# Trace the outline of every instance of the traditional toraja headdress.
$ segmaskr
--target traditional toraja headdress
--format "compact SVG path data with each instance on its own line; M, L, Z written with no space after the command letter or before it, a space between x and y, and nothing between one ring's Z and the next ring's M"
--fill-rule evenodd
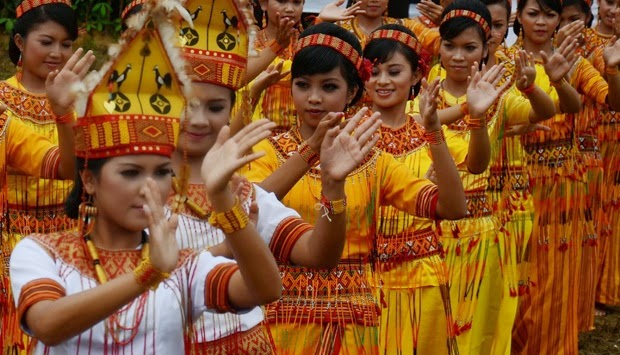
M358 71L363 80L366 81L370 78L370 70L372 69L372 65L369 61L364 59L360 53L349 43L337 37L319 33L313 34L300 38L297 42L295 47L294 56L295 56L303 49L310 46L321 46L330 48L340 53L350 61Z
M72 5L70 0L24 0L16 9L16 18L20 18L24 14L29 11L37 7L50 4L64 4L70 6Z
M138 7L138 6L142 6L150 0L134 0L124 8L121 14L121 20L125 22L126 18L130 12Z
M180 20L179 24L183 58L187 63L187 73L193 81L211 83L227 87L233 90L237 90L246 84L246 75L247 61L257 30L254 24L253 9L248 0L214 0L210 1L198 0L187 0L184 5L190 15L193 25L186 20Z
M368 43L369 42L375 39L391 39L402 43L411 49L419 55L422 51L422 47L419 41L414 37L404 32L396 30L391 30L382 29L373 32L368 39Z
M482 28L484 33L485 33L486 37L490 37L490 27L487 21L480 15L472 11L463 9L455 9L450 11L444 16L442 20L442 24L449 20L453 18L460 17L464 17L469 18L477 22Z
M148 11L139 24L125 32L121 42L110 50L112 59L98 74L88 79L95 83L88 97L83 118L79 119L74 130L76 135L76 156L84 158L103 158L133 154L157 154L170 156L175 149L179 131L180 118L185 114L185 88L189 86L187 79L182 73L182 61L175 45L178 39L175 29L170 23L170 12L164 10L171 4L171 0L150 0Z

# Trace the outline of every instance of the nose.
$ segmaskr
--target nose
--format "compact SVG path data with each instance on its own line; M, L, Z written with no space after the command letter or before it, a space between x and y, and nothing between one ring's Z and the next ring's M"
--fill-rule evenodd
M463 54L461 49L457 49L454 54L453 56L453 60L458 61L462 61L464 58Z
M381 71L380 71L378 76L377 79L377 84L381 85L385 85L389 84L390 80L388 73L385 73L387 72L383 70Z
M320 103L322 100L321 94L320 94L319 90L315 89L312 89L308 98L308 102L314 104Z
M203 128L209 126L208 113L203 104L199 106L191 109L188 116L189 120L188 124L192 127Z

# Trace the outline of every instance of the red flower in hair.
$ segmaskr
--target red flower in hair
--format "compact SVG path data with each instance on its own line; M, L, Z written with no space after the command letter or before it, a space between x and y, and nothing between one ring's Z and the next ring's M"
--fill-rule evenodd
M361 66L359 69L359 74L361 78L364 82L366 82L370 79L372 72L373 65L371 61L369 59L365 58L364 58L362 62Z

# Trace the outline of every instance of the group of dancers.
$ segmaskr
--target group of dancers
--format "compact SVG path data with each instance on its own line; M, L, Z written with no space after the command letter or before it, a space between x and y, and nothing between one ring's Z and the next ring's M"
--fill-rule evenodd
M359 0L345 8L341 0L326 5L311 25L301 28L304 0L133 0L123 12L124 30L118 43L110 46L108 63L93 73L94 53L72 48L79 32L70 0L25 0L17 7L15 26L8 51L17 73L0 83L1 170L0 347L4 354L130 353L285 354L578 354L578 333L594 330L594 317L620 303L620 128L616 111L620 111L620 1L600 0L595 28L589 0L519 0L513 26L518 41L509 47L505 42L511 19L511 0L422 1L418 18L396 19L385 16L389 0Z

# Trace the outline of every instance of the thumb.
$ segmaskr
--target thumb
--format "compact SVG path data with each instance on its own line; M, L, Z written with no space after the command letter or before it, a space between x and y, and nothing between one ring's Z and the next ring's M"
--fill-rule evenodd
M49 73L46 79L45 85L47 86L52 85L59 73L59 71L58 69Z

